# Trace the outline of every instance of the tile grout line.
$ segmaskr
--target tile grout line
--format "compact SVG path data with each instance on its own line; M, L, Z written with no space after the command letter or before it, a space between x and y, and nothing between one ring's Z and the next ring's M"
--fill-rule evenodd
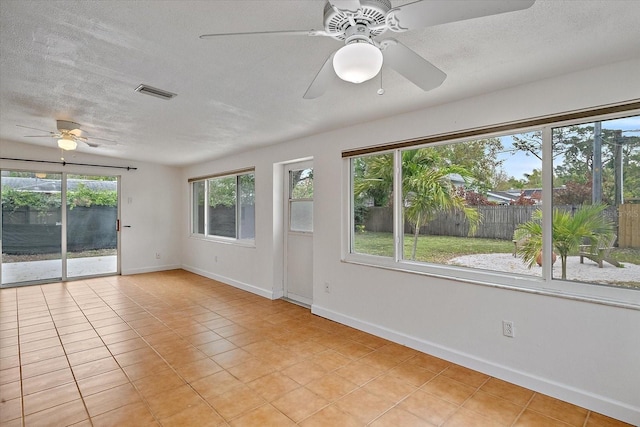
M158 424L163 425L152 410L147 400L144 395L142 395L132 379L126 372L104 341L103 337L95 328L93 324L78 303L78 307L92 327L92 329L97 335L117 365L141 399L151 415ZM110 304L89 284L86 284L87 288L91 290L96 297L98 298L126 324L150 347L149 343L125 320L117 312L111 308ZM113 410L115 410L127 405L126 404L120 407L112 409L96 416L105 414ZM117 385L108 389L102 390L98 393L117 387ZM148 311L136 303L141 308L146 312ZM93 422L89 413L90 420L93 426ZM84 396L81 395L84 403ZM113 284L109 286L113 288ZM72 295L75 302L76 300ZM131 299L126 295L127 298Z
M63 351L73 378L75 386L86 413L91 426L94 426L89 412L79 387L77 379L71 365L68 355L67 351L62 341L58 328L54 319L51 314L51 310L45 293L42 286L40 286L47 309L53 323L59 341ZM66 293L69 296L84 315L80 307L75 299L68 290L66 283L62 285ZM26 419L26 415L25 417L22 419Z
M203 340L206 336L196 338L193 342L188 339L198 333L189 334L188 326L198 329L202 326L215 334L216 330L203 325L219 318L232 322L230 326L235 326L238 330L231 329L225 332L232 334L227 336L220 335L220 338L231 342L235 348L246 352L262 364L270 364L268 354L262 352L266 348L254 347L249 350L245 348L254 343L262 340L255 341L249 336L242 338L243 333L260 333L265 331L258 324L254 324L246 313L253 309L262 310L262 306L252 307L253 302L248 298L240 298L234 293L228 292L221 293L219 298L214 294L202 292L204 285L199 285L191 292L180 293L173 285L181 284L179 281L169 283L160 281L160 287L150 287L156 283L140 281L129 281L122 283L106 280L93 283L86 283L86 294L82 291L84 282L75 287L64 283L65 297L60 297L53 292L48 292L43 286L39 286L39 293L44 299L44 304L50 319L61 316L60 322L67 319L66 314L71 319L77 317L72 312L77 308L99 338L111 357L133 387L156 423L162 424L154 412L152 412L146 397L142 395L129 374L128 375L104 340L107 335L100 334L97 330L111 326L110 319L121 321L125 324L134 332L133 336L122 341L141 339L146 348L150 347L153 353L166 364L170 371L183 381L214 413L220 416L222 425L228 425L235 422L242 417L260 408L267 407L272 408L297 425L302 423L322 411L331 406L358 420L359 415L337 407L338 403L347 397L361 390L367 385L383 377L388 376L405 384L410 384L416 388L400 399L392 399L392 405L369 421L363 423L367 425L374 423L390 411L396 408L420 390L432 396L453 404L454 402L432 393L439 391L430 388L433 392L426 391L424 387L439 378L445 378L453 382L469 386L468 382L462 382L446 375L447 372L460 365L447 361L447 366L437 372L426 369L436 375L418 386L414 386L422 376L421 371L399 370L392 375L391 371L402 366L409 368L409 362L417 357L421 353L413 354L405 358L406 354L392 347L382 351L386 346L395 345L405 347L400 344L389 342L378 347L374 345L370 347L361 343L352 335L341 329L330 324L311 322L297 311L293 312L276 306L271 312L265 309L259 312L265 314L265 322L269 316L274 318L268 321L278 330L285 330L297 333L305 333L304 328L295 328L291 322L299 320L308 326L308 343L314 342L321 346L322 350L313 352L310 347L299 348L301 358L285 367L279 365L272 367L272 373L278 373L288 378L293 379L283 372L286 368L305 361L314 361L316 356L326 353L330 359L317 359L328 361L322 365L331 368L323 373L320 378L327 375L332 374L345 380L351 382L348 377L337 374L340 369L356 362L369 363L362 360L366 357L379 351L379 356L388 356L389 361L384 358L372 358L370 366L383 369L372 378L362 383L354 382L355 388L334 400L327 399L327 404L297 422L273 405L274 397L270 400L248 384L254 381L271 374L261 374L256 378L244 381L229 372L228 368L220 366L222 372L226 372L242 384L260 395L261 403L253 408L244 410L228 420L219 413L191 384L179 371L185 364L192 363L192 359L189 354L179 357L178 351L182 351L182 345L177 346L178 342L188 344L188 348L200 351L206 356L202 360L210 360L214 361L207 351L200 350L195 343ZM447 425L463 406L481 391L501 400L522 406L520 410L513 421L505 426L515 426L527 410L551 420L557 420L563 425L568 424L556 417L562 417L565 412L569 415L571 407L561 413L550 412L544 407L538 406L540 410L531 409L532 402L536 400L535 404L542 403L535 399L537 395L546 396L532 390L530 395L525 404L521 405L498 394L501 390L487 387L497 393L493 393L481 389L494 377L488 375L479 385L474 388L468 396L459 403L455 403L455 409L438 424L440 426ZM144 313L140 320L148 318L154 320L179 340L175 342L176 353L168 346L161 346L158 350L127 321L122 317L135 317L139 310L140 314ZM22 376L23 360L21 352L19 310L21 300L17 291L15 295L18 359L19 366L22 425L24 427L26 423L23 380ZM40 322L40 316L35 316L43 306L35 293L26 293L22 300L26 301L24 317L27 324L26 328L30 327L31 317ZM295 354L292 340L285 340L281 334L274 334L263 338L265 342L271 342L291 354ZM76 388L80 394L90 424L93 425L93 421L80 390L75 372L71 369ZM58 326L54 320L53 325L59 342L62 346L67 363L71 367L68 353L62 341ZM596 420L592 416L593 411L583 408L581 409L586 410L582 427L589 425L590 420ZM353 343L359 343L371 350L364 355L360 354L357 348L349 347ZM132 285L140 291L139 295L125 292L123 284ZM309 383L301 384L294 380L298 384L294 390L305 389L316 395L321 396L307 387ZM95 322L103 321L107 324L96 327L89 318L96 317ZM187 410L187 406L181 406L179 411L164 418L166 419ZM429 360L418 360L419 364L410 364L421 368ZM117 408L104 412L105 414L133 403L128 401ZM240 377L245 378L252 377L253 373L248 371ZM216 319L206 319L207 312L217 316ZM344 361L339 358L331 359L334 354L344 356ZM486 413L469 410L473 413L478 414L486 418ZM424 421L425 419L409 410L408 412ZM385 367L390 360L394 362L391 367ZM125 297L121 304L118 300L121 295ZM190 321L181 323L181 316ZM166 360L159 351L168 355ZM289 392L285 392L277 395L282 397ZM135 347L138 343L133 343L128 348ZM137 359L129 357L127 360L135 361ZM468 379L459 375L457 377L466 380ZM223 354L232 350L226 350L219 354ZM217 313L216 309L220 309L222 314ZM233 342L230 338L238 336ZM175 359L176 364L168 362ZM140 329L147 329L143 324ZM146 333L147 337L155 335ZM198 308L202 308L205 312L201 312ZM302 336L297 341L304 340ZM200 357L194 353L193 357ZM475 378L470 377L469 382ZM153 332L153 327L148 330ZM456 374L462 373L455 370ZM377 397L383 397L374 393ZM116 322L113 329L120 329L115 327ZM121 333L118 331L110 333ZM158 343L165 341L161 339ZM189 376L186 370L185 375ZM166 297L166 301L161 300Z
M535 392L532 393L532 394L525 404L520 412L511 425L513 427L517 422L523 414L527 409L529 405L534 398L537 393Z
M470 401L480 390L492 377L487 375L488 379L487 377L473 392L459 405L457 409L448 416L440 425L442 426L462 408L466 402ZM468 409L476 414L478 412ZM483 417L486 418L483 414L478 414ZM452 378L450 378L454 381L458 381ZM450 368L448 368L443 371L444 372ZM500 396L495 396L498 397Z
M415 357L414 355L394 365L393 367L385 369L376 376L372 378L345 395L340 397L338 400L331 402L309 415L300 421L300 423L328 407L333 405L340 400L356 391L364 388L368 384L386 375L394 368L401 365L402 363L406 363ZM369 425L377 420L409 398L417 392L422 389L422 387L441 375L445 371L449 368L449 366L439 372L434 372L436 375L399 400L396 400L393 405L365 424ZM379 349L372 349L371 352L350 361L349 364L362 359L368 355L380 350ZM340 368L337 368L327 373L332 373L338 370ZM308 390L315 394L312 390ZM306 385L301 386L306 388Z
M18 288L16 288L16 315L17 333L18 357L19 367L20 381L21 415L21 423L23 427L25 427L25 421L24 396L23 378L22 371L22 358L20 336L20 317L18 293Z
M239 414L232 418L227 421L228 420L214 408L197 390L193 389L193 388L189 382L184 378L174 369L172 365L167 362L174 372L184 380L185 380L186 385L187 383L193 391L204 400L207 405L219 415L220 415L223 420L227 423L244 415L255 408L251 409L250 409ZM233 325L236 325L237 323L231 319L225 316L220 314L215 311L200 304L195 304L210 312L215 314L221 318L226 320L232 322ZM230 375L237 379L237 380L242 382L244 385L248 385L245 383L239 378L238 378L230 372L229 373L228 369L221 366L222 370L226 372ZM151 313L150 312L148 313L166 326L173 331L175 331L174 329L169 326L159 318ZM334 403L335 402L330 402L322 408L315 412L314 413L314 414L327 407ZM268 405L274 406L270 402L265 399L261 397L264 401L264 402L261 406L265 404L270 404ZM156 298L154 294L146 291L144 292ZM215 330L213 330L205 326L207 329L215 333ZM299 388L306 388L306 386L301 384ZM215 364L215 361L211 357L207 356L207 358L214 361ZM290 419L292 419L290 417L283 413L283 415ZM222 336L221 335L222 339L227 339L228 337L226 338ZM235 346L239 349L242 349L242 347ZM190 345L197 349L197 347L196 347L191 344ZM135 286L139 288L140 287L134 284ZM336 369L333 370L329 372L332 372L336 370ZM201 323L197 321L195 321L199 324ZM177 333L178 335L182 336L181 334ZM219 354L222 354L226 352L223 352ZM258 357L253 355L252 355L254 357ZM164 358L162 359L166 362ZM282 412L278 410L281 414ZM292 420L294 423L296 422ZM146 308L145 311L147 311ZM251 354L250 351L249 354ZM160 357L162 357L161 354ZM279 372L281 371L276 371Z
M127 320L123 319L121 315L111 307L111 305L97 292L90 286L89 286L92 291L128 326L137 334L139 338L143 340L147 346L165 362L174 373L184 381L186 385L198 395L204 402L208 406L223 419L225 419L216 409L212 407L208 401L196 390L193 387L174 367L173 364L169 363L142 335L140 335L135 327L131 326ZM105 346L138 394L144 402L147 408L157 422L162 425L161 421L151 409L147 399L139 390L135 383L123 368L106 344ZM147 313L172 331L174 330L159 318L145 308L141 305L134 301L127 295L121 292L112 285L109 285L116 291L131 300L146 313ZM96 331L101 340L104 342L101 335ZM154 295L145 291L148 295ZM133 284L138 288L138 285Z

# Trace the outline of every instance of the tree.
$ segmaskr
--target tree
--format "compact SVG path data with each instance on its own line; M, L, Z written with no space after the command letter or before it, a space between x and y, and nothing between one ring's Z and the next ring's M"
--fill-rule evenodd
M553 248L561 258L562 270L562 279L566 279L567 258L570 253L576 250L584 241L593 246L604 240L611 239L614 233L614 225L603 213L607 205L599 204L582 206L573 213L569 211L554 209L552 221L552 236ZM514 239L525 242L517 252L530 269L535 263L542 250L542 212L538 209L533 215L531 220L519 225L514 234Z
M514 188L514 186L510 184L511 180L516 181L514 177L509 177L506 172L502 169L496 169L494 176L494 180L492 188L494 190L502 191Z
M466 205L471 206L481 206L496 205L497 203L488 200L487 197L473 190L467 190L462 186L456 187L456 195L464 199Z
M525 178L524 185L525 188L542 188L542 173L540 169L533 169L531 173L525 173L523 174Z
M554 190L553 202L557 205L576 205L591 204L592 200L592 181L586 183L568 182L561 188Z
M50 211L59 209L61 205L61 197L60 192L47 193L30 191L18 190L8 187L2 187L2 212L10 214L21 208L29 208L35 211L40 215L44 215Z
M517 199L513 200L510 201L509 204L515 206L524 206L535 205L535 200L530 197L526 197L524 191L522 191Z
M500 191L504 191L512 189L524 189L525 187L525 182L524 180L520 180L513 177L510 177L509 179L499 184L495 189L496 190Z
M393 154L376 155L358 158L353 160L354 176L354 190L355 202L363 202L365 198L370 198L374 206L387 206L392 203L393 173Z
M255 175L252 173L243 174L241 175L208 179L209 202L209 206L213 208L220 206L229 207L234 207L239 202L242 206L254 204L255 194ZM204 185L198 186L198 198L204 197Z
M405 218L414 228L414 241L412 253L412 260L416 257L417 242L421 227L433 218L438 212L458 209L464 213L470 224L470 234L474 233L479 221L479 214L476 210L466 205L464 197L458 195L451 179L452 173L467 179L472 175L466 169L457 165L452 165L450 159L441 157L442 150L431 148L402 151L402 198ZM386 154L355 159L354 164L354 201L362 200L365 196L373 198L375 205L389 205L394 201L392 196L394 163L392 154ZM354 203L354 212L358 203Z
M104 206L113 207L117 206L117 190L95 190L91 189L81 182L75 190L67 190L67 203L71 209L77 206L83 207L100 206Z
M214 178L209 180L209 207L223 206L230 207L236 204L236 176L230 176L228 177Z
M500 138L487 138L458 143L431 147L427 148L439 159L441 167L456 166L464 169L468 178L466 187L481 194L505 182L508 178L501 168L503 160L498 160L498 155L504 148ZM354 201L355 206L367 199L372 202L374 206L388 206L391 202L393 182L393 156L390 152L386 154L361 157L353 159L354 191L358 196Z
M458 210L463 212L470 224L469 234L475 233L479 220L479 214L477 210L466 205L464 197L460 197L456 192L455 187L451 181L451 175L456 174L466 179L471 175L465 168L455 165L448 165L442 166L443 161L439 156L437 151L424 148L403 152L402 177L403 198L405 207L404 215L408 222L414 226L414 238L411 259L415 261L419 233L422 226L433 219L438 212Z
M500 138L487 138L482 139L453 144L442 145L431 148L443 161L447 165L453 165L464 168L473 179L468 185L481 193L496 187L501 182L506 179L501 169L503 160L498 160L498 155L504 148Z
M313 169L302 169L300 170L291 171L291 197L295 199L306 198L313 198Z
M570 182L578 184L586 184L592 181L593 172L594 124L585 124L554 128L552 135L552 155L554 162L554 187L565 185ZM601 133L602 140L601 149L603 186L602 187L602 201L612 203L614 199L615 148L618 143L622 146L621 153L623 161L623 189L625 198L640 198L640 151L640 136L621 136L626 132L603 127ZM542 155L542 136L540 131L536 131L525 134L512 136L514 148L541 159Z

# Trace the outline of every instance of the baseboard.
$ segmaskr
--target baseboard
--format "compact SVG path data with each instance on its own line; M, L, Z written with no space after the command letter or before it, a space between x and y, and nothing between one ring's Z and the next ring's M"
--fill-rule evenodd
M640 425L640 409L618 401L545 378L539 377L530 373L512 369L475 356L420 339L374 324L351 317L317 305L312 303L311 312L320 316L414 349L449 361L503 380L556 398L635 425Z
M264 289L223 276L191 266L186 265L182 265L181 268L187 271L212 279L223 283L246 291L269 299L273 299L273 292L270 290Z
M182 268L182 266L178 264L172 264L168 265L154 266L140 268L126 269L122 269L121 274L124 275L130 275L148 273L163 271L178 269Z

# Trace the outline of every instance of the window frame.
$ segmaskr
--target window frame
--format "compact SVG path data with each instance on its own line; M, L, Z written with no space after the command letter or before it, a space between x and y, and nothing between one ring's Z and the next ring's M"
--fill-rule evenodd
M634 108L622 109L613 113L589 114L566 114L565 116L576 115L565 120L556 120L552 117L546 121L533 124L534 119L510 125L501 125L453 133L446 135L388 144L386 150L384 146L351 150L343 152L343 182L344 186L343 211L343 234L342 262L452 280L467 283L596 303L640 310L640 289L630 289L619 287L565 280L552 277L551 261L552 245L551 231L553 207L552 203L553 169L551 136L554 128L640 115L640 109L637 103L628 103ZM402 260L402 235L398 232L403 230L403 222L401 196L401 151L430 146L458 143L476 139L496 137L541 130L543 143L542 178L542 196L543 234L542 249L544 257L541 276L526 276L466 267ZM394 257L384 257L353 252L355 228L353 210L353 172L351 159L373 154L390 153L394 153L394 193L393 197Z
M254 210L253 221L255 230L255 168L249 168L240 170L188 179L190 196L189 201L190 220L189 223L189 235L191 238L233 244L243 246L255 247L255 231L253 238L240 238L241 232L242 215L241 210L243 205L241 199L243 193L240 181L243 176L253 175L254 183ZM234 205L235 213L235 237L231 237L213 234L209 234L209 211L208 207L209 193L209 182L214 179L222 179L235 177L235 201ZM195 232L195 220L194 209L196 208L194 187L199 183L204 183L204 199L203 220L204 224L203 233Z
M288 190L287 191L286 207L287 211L287 233L306 235L312 235L314 231L313 228L313 207L314 197L294 197L293 193L294 191L294 184L292 180L292 172L298 171L311 170L313 171L313 161L307 161L295 164L295 169L287 168L286 178ZM311 219L311 230L302 230L292 229L292 206L298 202L312 202ZM312 188L314 184L312 176L311 181Z

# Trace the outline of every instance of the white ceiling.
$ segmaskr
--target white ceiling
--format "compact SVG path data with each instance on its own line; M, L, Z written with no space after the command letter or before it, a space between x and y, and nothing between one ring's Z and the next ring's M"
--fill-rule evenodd
M640 57L640 0L582 0L539 0L528 10L442 25L393 35L449 75L441 87L426 93L390 69L383 68L384 96L378 96L379 78L356 86L339 80L321 97L310 101L301 98L325 59L342 45L331 38L298 36L244 37L200 40L200 34L219 32L322 29L324 0L244 1L57 1L1 0L0 5L0 139L55 147L55 139L23 137L37 132L16 127L20 125L55 131L56 119L78 121L89 136L116 140L119 145L91 148L81 144L79 150L113 157L172 165L184 165L418 109L600 65ZM133 91L142 83L179 94L169 102ZM409 2L392 0L393 7Z

